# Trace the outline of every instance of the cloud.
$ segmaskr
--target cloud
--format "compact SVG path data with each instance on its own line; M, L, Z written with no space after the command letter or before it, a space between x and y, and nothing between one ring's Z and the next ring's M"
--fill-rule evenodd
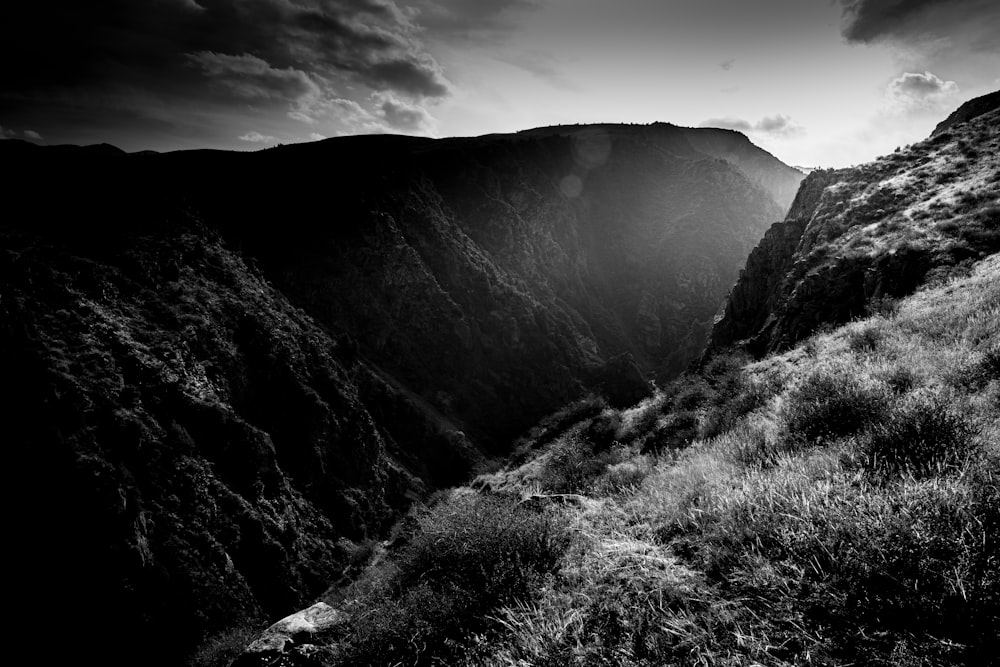
M323 140L327 138L328 137L324 135L319 133L313 132L314 133L310 133L309 137L311 141L318 141Z
M789 116L781 115L777 115L763 118L755 125L755 131L766 134L778 136L790 136L800 134L804 132L804 128L794 123Z
M954 96L958 94L959 88L956 82L943 80L931 72L927 71L923 73L916 73L906 72L891 81L887 86L886 95L891 105L898 110L905 111L938 110L947 106L951 106Z
M849 42L868 43L886 40L912 41L946 37L965 42L974 41L967 46L997 50L996 31L1000 25L1000 4L993 0L840 0L844 13L843 35ZM983 24L993 26L982 33Z
M745 120L736 118L709 118L699 124L699 127L708 128L715 128L728 129L746 133L754 131L753 125L749 122Z
M537 78L546 82L555 88L572 92L578 92L583 89L575 82L566 76L559 68L559 61L551 54L540 52L531 52L517 51L498 58L501 62L505 62L529 73Z
M514 30L517 24L513 19L516 13L540 7L540 0L417 0L414 4L417 14L417 20L422 27L435 35L441 35L453 39L500 41Z
M0 139L15 139L20 137L32 141L41 141L42 137L39 133L33 130L25 130L22 132L0 126Z
M736 58L730 58L719 63L719 67L724 70L728 71L732 69L736 62Z
M376 104L376 110L375 115L383 120L389 128L414 133L428 133L432 131L434 123L433 118L426 110L418 105L408 103L388 93L377 93L372 97Z
M779 114L765 117L755 123L739 118L711 118L700 123L698 127L709 127L735 130L741 132L768 135L775 137L789 137L801 135L805 132L804 128L793 121L789 116Z
M299 102L317 97L321 94L320 87L303 71L289 67L282 69L275 68L261 58L248 54L232 55L204 51L185 55L191 64L200 68L203 73L239 97L250 99L273 99Z
M315 85L325 89L344 90L359 86L370 91L387 91L413 98L445 98L453 91L438 61L425 49L411 11L404 10L390 0L108 0L97 3L81 3L75 0L15 3L0 24L0 79L5 83L0 98L21 102L71 90L84 95L100 91L129 89L188 98L199 96L198 80L191 73L199 70L210 80L229 82L230 93L263 99L302 94Z
M239 140L252 143L273 144L278 144L278 138L268 135L264 135L256 131L252 131L238 137Z

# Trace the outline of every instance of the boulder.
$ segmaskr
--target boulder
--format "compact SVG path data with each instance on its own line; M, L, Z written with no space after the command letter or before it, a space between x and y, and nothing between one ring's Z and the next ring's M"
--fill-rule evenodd
M264 630L259 637L248 645L243 655L233 663L233 667L307 667L323 664L319 654L329 652L328 646L321 647L314 643L318 636L331 631L346 621L346 614L323 602L318 602L312 606L281 619Z

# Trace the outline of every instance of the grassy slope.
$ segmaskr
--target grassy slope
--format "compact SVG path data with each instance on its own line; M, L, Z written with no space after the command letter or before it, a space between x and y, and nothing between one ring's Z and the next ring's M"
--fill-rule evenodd
M726 359L707 369L708 382L695 378L620 416L618 462L575 488L589 497L572 515L580 540L555 583L532 602L502 611L499 617L510 630L488 664L787 664L982 664L996 655L1000 589L998 468L1000 416L1000 255L982 261L973 275L916 294L889 316L876 316L815 337L787 353L750 364L733 374ZM496 477L500 487L552 486L553 466L535 464ZM671 449L674 423L683 407L697 418L692 445L681 451ZM574 436L571 429L554 447L565 447Z
M964 271L978 260L1000 250L1000 110L993 110L968 122L860 166L837 170L818 170L807 179L788 218L806 224L793 255L775 273L775 257L785 254L790 230L764 239L748 260L747 267L731 293L722 321L716 323L711 348L716 351L748 338L754 352L780 351L810 335L820 323L845 323L863 313L876 300L907 295L926 280Z
M418 515L416 537L347 593L333 594L357 619L339 632L326 658L335 664L436 664L515 665L986 664L997 655L996 627L1000 627L1000 490L1000 255L981 261L971 275L926 288L890 311L814 337L786 353L748 364L745 359L724 356L634 408L616 412L592 400L551 418L522 442L519 465L479 478ZM487 586L500 571L511 585Z

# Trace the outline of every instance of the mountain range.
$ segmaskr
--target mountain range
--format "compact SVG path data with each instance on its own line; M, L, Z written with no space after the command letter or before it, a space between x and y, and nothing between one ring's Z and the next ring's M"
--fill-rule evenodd
M996 510L996 253L1000 248L1000 114L995 93L957 109L929 138L862 166L802 174L732 131L658 124L561 126L473 138L345 137L248 153L205 151L127 154L111 146L71 147L0 141L9 199L0 231L0 389L14 480L16 568L33 590L15 605L31 622L27 637L54 663L90 657L111 664L181 664L224 664L241 653L240 664L802 664L901 663L970 664L991 653L990 626L997 618ZM269 622L308 606L300 615L260 637Z
M347 137L250 153L207 151L126 154L111 146L40 146L12 140L0 143L12 198L3 225L3 395L24 492L40 496L26 526L30 567L47 586L36 598L98 599L121 616L106 661L126 660L143 646L163 646L162 661L174 662L208 634L289 612L352 571L363 545L386 534L413 501L457 483L510 451L511 443L546 414L593 391L624 407L683 370L701 351L720 303L757 238L787 210L802 175L732 131L654 126L558 126L509 135L439 140L392 136ZM69 646L85 642L107 621L99 614L71 628Z

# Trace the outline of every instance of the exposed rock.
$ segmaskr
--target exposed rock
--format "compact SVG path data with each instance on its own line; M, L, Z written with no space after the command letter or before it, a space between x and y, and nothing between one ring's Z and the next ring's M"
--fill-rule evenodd
M542 508L551 505L570 505L576 507L583 507L586 503L588 497L578 494L564 493L558 494L533 494L521 500L519 504L534 508Z
M972 261L1000 250L1000 197L995 184L1000 180L1000 115L995 94L969 103L953 115L951 130L857 168L815 171L805 179L785 221L772 227L751 255L714 326L706 356L728 346L741 345L758 355L792 346L823 325L838 325L877 309L878 305L909 294L929 278L961 273Z
M967 122L977 117L1000 107L1000 90L971 100L962 105L947 118L936 126L931 136L936 136L961 123Z
M316 665L322 665L321 655L329 648L317 646L317 639L333 632L347 620L344 613L323 602L318 602L309 607L286 617L268 627L258 638L248 645L244 654L233 663L233 667L270 667L274 665L293 667Z

